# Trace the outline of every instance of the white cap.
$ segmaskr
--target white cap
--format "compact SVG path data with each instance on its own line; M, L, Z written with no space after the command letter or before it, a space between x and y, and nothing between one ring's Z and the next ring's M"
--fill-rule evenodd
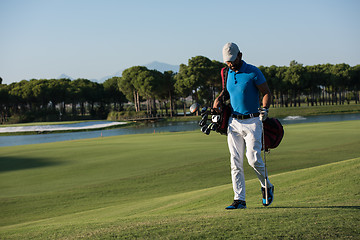
M231 43L226 43L224 47L222 52L223 54L223 58L224 62L231 61L231 62L235 60L237 58L238 54L240 51L238 47L235 43L233 43L229 42Z

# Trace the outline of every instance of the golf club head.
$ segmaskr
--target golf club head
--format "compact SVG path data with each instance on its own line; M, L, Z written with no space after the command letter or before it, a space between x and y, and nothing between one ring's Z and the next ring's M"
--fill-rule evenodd
M201 115L206 114L204 113L208 113L207 112L208 107L203 107L201 111Z
M208 135L209 135L210 131L208 130L208 126L206 123L201 129L202 132Z
M198 103L195 103L191 105L190 108L190 113L195 113L197 110L198 112L198 110L200 106Z
M206 125L207 121L207 119L204 119L204 118L199 121L199 126L202 127L205 125Z
M216 131L218 126L217 123L211 123L208 128L213 131Z
M219 115L212 115L212 121L213 123L217 123L220 122L221 118L221 116Z
M209 135L211 130L209 127L208 127L205 132L206 135Z

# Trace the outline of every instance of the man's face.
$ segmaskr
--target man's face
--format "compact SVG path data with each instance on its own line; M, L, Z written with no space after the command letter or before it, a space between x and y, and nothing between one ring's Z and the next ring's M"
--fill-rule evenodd
M241 64L241 59L242 55L239 51L239 53L237 57L234 61L227 61L226 63L229 68L234 71L236 71L240 70Z

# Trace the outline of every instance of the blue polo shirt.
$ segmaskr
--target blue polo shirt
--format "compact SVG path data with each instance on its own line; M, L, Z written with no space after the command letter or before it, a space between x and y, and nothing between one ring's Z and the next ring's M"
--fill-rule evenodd
M254 113L257 113L260 106L259 91L256 86L266 82L265 78L261 71L256 67L252 65L248 64L244 61L242 61L242 66L238 72L233 71L229 69L227 80L227 86L226 86L230 96L230 101L232 109L232 113L237 114L246 115Z

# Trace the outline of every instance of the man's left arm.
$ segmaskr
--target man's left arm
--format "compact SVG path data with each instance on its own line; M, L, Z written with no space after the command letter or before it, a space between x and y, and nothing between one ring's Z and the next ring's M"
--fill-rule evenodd
M257 86L257 87L262 95L263 95L262 102L262 107L268 109L270 107L272 98L270 90L268 85L267 82L265 82L263 83Z
M257 86L257 87L263 96L262 101L262 106L259 110L260 116L259 116L261 121L265 121L267 119L268 115L268 110L270 106L271 102L271 98L272 98L270 90L266 81L263 83Z

